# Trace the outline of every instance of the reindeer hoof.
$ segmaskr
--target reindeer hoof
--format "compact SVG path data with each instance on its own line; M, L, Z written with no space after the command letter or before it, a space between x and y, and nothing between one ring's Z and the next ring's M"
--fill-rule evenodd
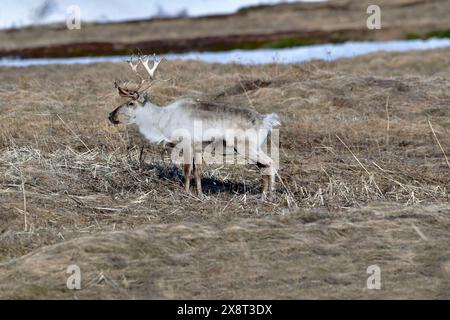
M261 201L266 201L267 197L267 192L262 192L261 197Z
M261 201L263 201L274 202L276 199L275 193L271 191L271 192L266 191L261 194Z

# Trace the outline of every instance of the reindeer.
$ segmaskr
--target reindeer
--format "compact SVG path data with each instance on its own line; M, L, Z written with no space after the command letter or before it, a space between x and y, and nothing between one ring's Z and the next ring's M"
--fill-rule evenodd
M180 136L175 133L183 132L182 144L184 180L185 192L190 193L190 186L191 172L193 167L196 190L199 197L203 196L201 181L201 169L203 161L202 153L206 144L217 152L227 153L220 148L231 149L259 167L262 174L262 194L264 199L266 194L274 190L274 186L277 163L261 149L272 129L281 125L277 113L263 115L246 107L241 107L220 102L208 101L190 98L186 98L178 100L165 106L158 106L152 103L144 92L154 82L157 69L162 60L157 60L154 54L152 68L148 67L149 57L139 55L136 62L133 56L127 61L133 71L141 80L140 84L134 86L128 82L114 82L120 96L128 98L129 101L119 106L110 113L108 117L113 124L137 125L140 132L150 143L168 145L174 147L180 144ZM149 75L149 80L139 74L137 67L141 64ZM199 124L203 130L198 129Z

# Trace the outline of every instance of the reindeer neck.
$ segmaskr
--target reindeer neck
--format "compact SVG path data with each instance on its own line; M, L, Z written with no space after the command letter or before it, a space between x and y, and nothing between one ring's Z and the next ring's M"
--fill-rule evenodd
M145 105L137 110L135 117L135 123L138 127L139 131L152 143L160 143L164 141L168 141L168 138L164 136L161 130L161 127L164 127L164 124L171 115L171 108L167 106L158 106L148 101L147 101Z
M148 101L147 101L144 106L136 110L136 124L139 126L143 125L147 126L158 122L160 117L164 112L164 107L160 107Z

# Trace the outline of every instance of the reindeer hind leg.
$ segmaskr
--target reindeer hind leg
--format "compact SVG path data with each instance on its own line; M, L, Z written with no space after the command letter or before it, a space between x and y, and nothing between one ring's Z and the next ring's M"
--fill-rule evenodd
M274 189L275 170L273 160L262 151L258 150L251 151L250 149L249 154L249 160L254 161L261 170L262 178L262 191L263 195L268 192L272 192Z

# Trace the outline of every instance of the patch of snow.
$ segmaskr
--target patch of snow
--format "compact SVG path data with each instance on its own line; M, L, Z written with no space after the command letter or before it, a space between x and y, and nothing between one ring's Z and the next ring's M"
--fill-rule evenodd
M281 64L306 62L315 59L330 61L340 58L353 57L379 51L398 52L402 52L414 50L424 50L447 47L450 47L450 39L442 39L433 38L425 40L402 40L379 42L347 42L340 44L325 44L279 49L236 50L217 52L196 52L161 55L168 59L197 60L209 63L229 63L252 64L283 63ZM25 67L35 65L64 64L85 64L101 62L124 62L129 56L106 56L104 57L88 57L53 59L18 59L8 58L0 59L0 66L15 67Z

